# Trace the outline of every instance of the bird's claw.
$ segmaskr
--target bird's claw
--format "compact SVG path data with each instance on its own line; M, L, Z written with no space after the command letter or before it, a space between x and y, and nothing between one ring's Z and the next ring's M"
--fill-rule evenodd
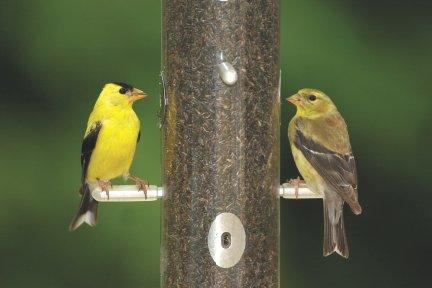
M98 180L98 182L100 189L106 193L107 195L108 200L109 198L109 189L113 188L111 183L109 180L107 181Z
M135 176L129 176L129 180L130 179L135 182L135 184L138 188L139 191L143 191L144 193L145 199L147 199L147 191L149 186L149 182L147 180L143 180Z
M293 185L295 190L295 199L298 199L299 190L300 184L305 184L305 181L301 179L299 178L301 177L296 177L298 178L292 179L289 180L289 184Z
M146 180L141 180L137 182L136 183L137 187L138 185L139 191L143 191L145 198L146 200L147 198L147 191L149 186L149 182Z

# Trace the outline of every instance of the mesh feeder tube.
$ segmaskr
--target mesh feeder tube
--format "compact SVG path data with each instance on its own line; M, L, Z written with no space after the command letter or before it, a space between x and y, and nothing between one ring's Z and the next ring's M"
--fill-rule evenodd
M164 88L163 110L164 160L164 189L162 224L162 246L161 261L162 287L279 287L279 78L279 2L274 0L260 1L230 0L226 1L208 0L163 0L163 55L162 72Z

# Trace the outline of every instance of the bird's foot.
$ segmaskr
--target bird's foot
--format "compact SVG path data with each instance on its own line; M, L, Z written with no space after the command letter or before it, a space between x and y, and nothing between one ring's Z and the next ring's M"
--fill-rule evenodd
M100 189L106 193L109 200L109 189L113 188L112 187L112 185L110 181L109 180L103 181L105 180L98 180L98 182Z
M299 178L301 177L298 177L294 179L290 179L288 183L294 186L295 192L295 199L298 199L298 196L300 184L303 184L307 183L303 180Z
M129 175L128 178L135 182L139 190L144 192L145 199L147 199L147 190L149 186L149 182L147 180L143 180L136 176Z

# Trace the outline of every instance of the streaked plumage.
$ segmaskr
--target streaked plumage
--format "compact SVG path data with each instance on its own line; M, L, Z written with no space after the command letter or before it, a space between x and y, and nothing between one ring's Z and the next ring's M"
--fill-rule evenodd
M134 156L136 145L140 135L140 122L132 107L134 102L145 97L145 93L127 84L119 82L106 84L98 98L88 121L87 127L82 144L81 158L82 176L81 180L82 184L80 191L82 196L78 212L70 224L69 229L74 230L85 222L93 227L96 223L97 219L97 202L91 197L90 192L93 187L104 183L108 183L112 179L121 176L129 178L129 170Z
M319 90L306 88L301 90L296 94L287 99L297 107L297 113L290 122L288 132L293 156L300 173L312 191L323 196L324 216L324 232L323 255L327 256L335 252L348 259L349 251L345 231L343 217L343 203L347 202L354 214L360 214L362 209L358 201L357 186L357 175L355 161L351 148L346 123L329 97Z

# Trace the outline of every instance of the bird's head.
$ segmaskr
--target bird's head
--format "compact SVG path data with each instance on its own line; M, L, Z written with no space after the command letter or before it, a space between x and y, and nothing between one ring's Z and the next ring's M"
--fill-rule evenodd
M327 113L337 110L335 106L329 97L324 93L316 89L309 88L305 88L300 90L295 94L286 99L297 107L297 115L311 118L318 117Z
M142 99L148 95L146 93L128 84L121 82L113 82L105 85L99 97L98 102L105 104L116 106L130 106L136 101Z

